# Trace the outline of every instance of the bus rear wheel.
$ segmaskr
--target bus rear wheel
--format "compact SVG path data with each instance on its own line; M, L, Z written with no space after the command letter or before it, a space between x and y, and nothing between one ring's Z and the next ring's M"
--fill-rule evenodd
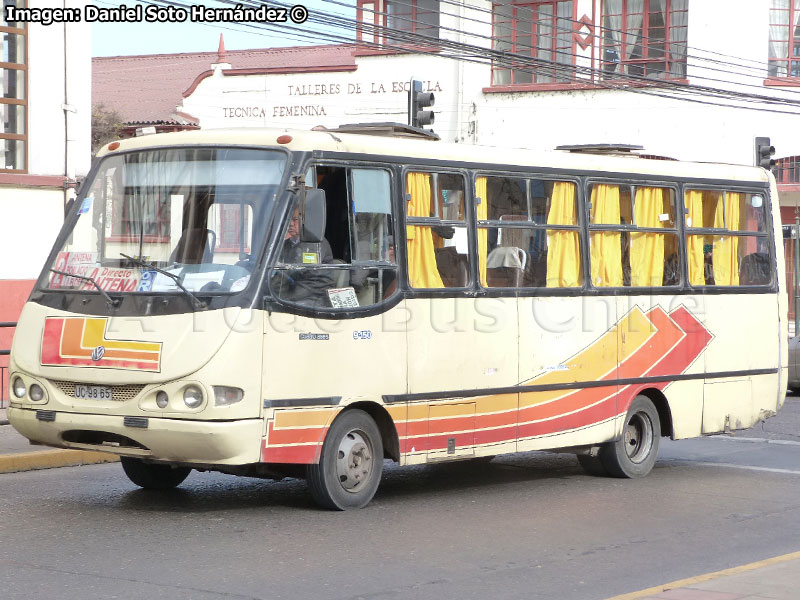
M128 478L135 484L145 489L156 490L165 490L175 488L186 479L191 471L189 467L174 467L164 464L147 463L138 458L124 457L120 459L124 471Z
M603 465L610 475L621 478L634 478L646 476L652 469L657 458L661 434L660 423L658 413L652 401L645 396L641 395L635 398L628 411L621 438L602 447L599 456Z
M335 419L324 441L319 463L307 466L307 478L311 495L315 502L323 507L335 510L344 510L362 508L371 501L380 482L383 464L383 448L380 432L374 420L365 411L354 409L345 411Z

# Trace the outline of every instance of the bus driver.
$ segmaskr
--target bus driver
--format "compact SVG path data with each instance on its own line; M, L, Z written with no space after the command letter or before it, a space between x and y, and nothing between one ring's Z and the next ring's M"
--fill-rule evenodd
M292 265L289 268L277 271L276 276L273 280L273 288L282 300L315 306L328 306L327 289L334 287L333 271L315 268L310 265L334 263L330 243L324 238L318 243L301 242L300 230L299 207L295 209L283 242L278 264Z

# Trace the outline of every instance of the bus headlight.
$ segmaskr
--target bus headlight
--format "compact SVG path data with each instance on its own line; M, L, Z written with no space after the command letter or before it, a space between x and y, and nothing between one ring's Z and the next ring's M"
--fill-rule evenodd
M41 401L44 396L44 392L42 388L37 384L32 384L30 388L29 393L31 400L36 401Z
M23 398L26 394L26 388L24 383L20 377L16 377L13 382L12 386L14 395L18 398Z
M238 388L225 386L213 386L215 398L215 406L227 406L241 401L243 397L243 390Z
M164 408L168 405L169 399L168 395L164 390L157 392L156 397L156 403L159 408Z
M201 390L197 386L191 385L185 388L183 396L184 402L188 408L196 408L200 406L203 400L203 395Z

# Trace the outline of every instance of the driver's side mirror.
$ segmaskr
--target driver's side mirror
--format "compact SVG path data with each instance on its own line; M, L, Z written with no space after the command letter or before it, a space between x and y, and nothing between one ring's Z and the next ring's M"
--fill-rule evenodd
M303 211L303 221L300 236L302 242L318 243L323 240L326 223L326 200L324 190L314 188L306 190Z

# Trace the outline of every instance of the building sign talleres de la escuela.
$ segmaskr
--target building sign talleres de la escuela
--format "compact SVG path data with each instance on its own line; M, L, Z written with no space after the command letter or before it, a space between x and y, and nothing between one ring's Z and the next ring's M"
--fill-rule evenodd
M409 81L389 81L385 82L296 84L287 85L283 103L271 105L227 106L222 108L223 118L238 119L267 118L271 119L307 116L326 116L337 113L331 106L340 107L346 105L338 98L367 97L384 96L394 94L407 94L409 87ZM423 92L442 92L439 81L423 80ZM405 100L397 104L398 109L405 106Z

